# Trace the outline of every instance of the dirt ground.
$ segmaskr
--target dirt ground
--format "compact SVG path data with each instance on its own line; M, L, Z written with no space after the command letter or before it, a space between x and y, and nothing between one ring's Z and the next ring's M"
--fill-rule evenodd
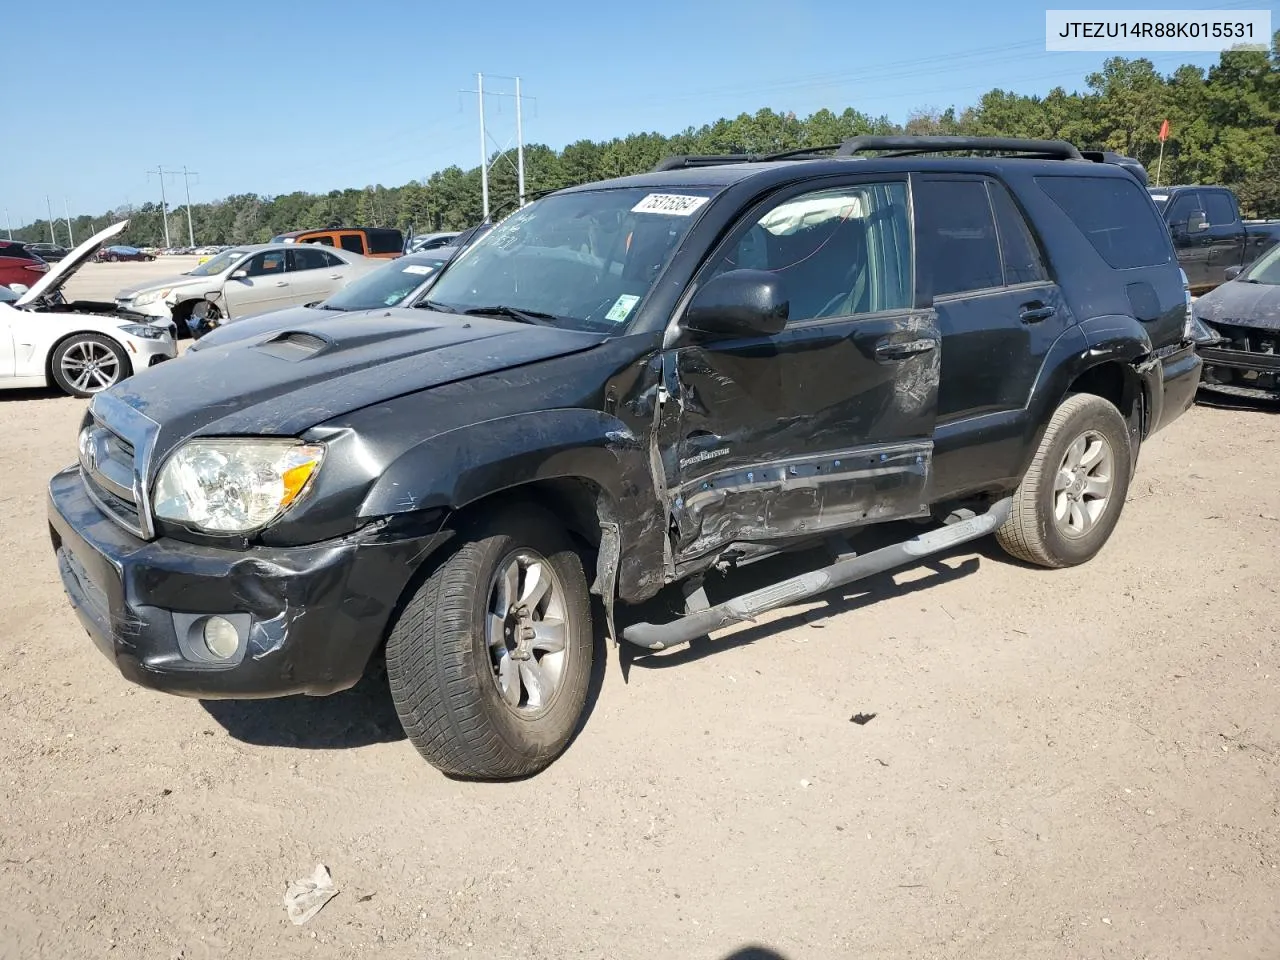
M62 595L45 527L45 481L72 458L83 402L46 393L0 393L0 554L7 571L0 612L0 958L337 957L726 958L752 944L782 957L1269 958L1280 956L1280 662L1277 657L1280 424L1272 411L1200 406L1146 446L1124 515L1110 545L1088 566L1053 573L1020 567L987 543L720 636L710 645L626 664L611 647L588 722L565 756L541 777L505 786L451 782L421 760L401 735L382 680L328 699L206 704L131 687L91 645ZM281 901L287 884L320 864L329 867L340 894L304 927L291 926ZM158 265L91 265L73 293L100 296Z

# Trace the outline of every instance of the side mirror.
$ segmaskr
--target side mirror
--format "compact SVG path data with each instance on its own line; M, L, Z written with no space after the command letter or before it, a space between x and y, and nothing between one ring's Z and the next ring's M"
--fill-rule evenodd
M1225 269L1224 274L1227 281L1233 280L1237 278L1243 270L1243 266L1239 265L1235 265Z
M1208 229L1209 225L1206 216L1203 212L1197 211L1189 216L1187 223L1187 229L1188 233L1196 233Z
M716 276L695 293L685 313L682 325L685 329L719 338L725 338L773 335L784 330L789 314L789 298L782 279L773 272L751 269L737 269Z
M230 279L235 280L243 280L248 278L247 269L239 269L230 274Z

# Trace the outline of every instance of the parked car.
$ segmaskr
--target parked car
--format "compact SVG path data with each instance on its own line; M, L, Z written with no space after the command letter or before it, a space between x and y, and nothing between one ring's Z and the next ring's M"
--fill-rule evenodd
M304 245L276 243L234 247L182 274L123 289L115 296L118 311L145 320L172 320L182 335L191 329L208 329L225 320L312 302L327 297L351 280L380 266L383 261L364 258L340 249L325 249Z
M1209 293L1197 299L1193 307L1199 326L1198 349L1204 363L1201 386L1205 391L1250 399L1280 400L1280 243L1276 243L1245 268L1232 266L1225 271L1224 282Z
M30 249L31 245L20 242L0 240L0 285L20 284L27 286L34 284L38 279L49 271L50 265Z
M1230 267L1240 267L1251 262L1265 249L1280 238L1280 222L1242 221L1236 196L1229 188L1220 186L1173 186L1149 189L1171 232L1179 261L1189 279L1193 294L1205 293L1224 281L1224 270Z
M405 255L357 278L326 299L299 307L275 311L191 330L197 341L188 348L187 355L199 350L260 336L276 330L306 324L334 313L353 313L363 311L380 311L388 307L416 307L423 301L440 270L449 262L455 251L451 248L438 248L429 252Z
M50 243L32 243L28 245L30 250L46 262L51 263L59 261L65 257L69 251L64 247Z
M647 174L569 188L533 202L484 235L439 273L425 307L328 316L249 342L211 348L94 398L82 426L81 451L108 449L53 476L47 506L61 578L86 629L125 677L147 687L204 698L326 694L353 685L382 649L399 718L420 754L450 774L503 779L543 769L568 745L585 705L593 655L592 590L610 635L651 653L992 533L1011 556L1048 568L1082 564L1103 548L1119 519L1142 443L1192 404L1199 378L1186 282L1154 204L1130 173L1059 142L866 136L846 142L835 157L674 158ZM711 606L703 580L771 554L827 543L838 557L829 565ZM909 539L856 556L847 539L869 526L905 518L925 524ZM626 622L621 611L670 587L686 597L686 612L667 623ZM995 157L934 157L957 149L1000 153Z
M156 259L155 254L146 252L138 248L121 245L117 245L104 248L97 253L94 259L100 262L150 262Z
M385 228L356 227L297 231L281 234L272 238L272 243L308 243L340 248L356 254L372 258L393 259L403 254L405 239L401 230Z
M60 290L77 269L93 257L102 244L128 226L124 220L99 232L76 248L28 288L0 288L0 389L56 386L65 393L79 397L89 397L176 355L176 348L167 326L132 322L111 314L114 305L80 301L66 302Z
M408 242L408 252L412 253L426 251L453 245L453 241L459 236L459 232L443 232L414 235Z

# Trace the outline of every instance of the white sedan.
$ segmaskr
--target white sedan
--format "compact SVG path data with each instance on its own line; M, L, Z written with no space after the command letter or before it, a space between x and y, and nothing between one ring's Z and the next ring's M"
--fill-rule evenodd
M73 396L88 397L112 386L139 371L176 356L176 346L167 326L133 322L111 314L112 304L67 302L60 292L67 279L109 239L122 231L129 221L122 221L96 234L76 248L29 289L0 287L0 389L56 387Z

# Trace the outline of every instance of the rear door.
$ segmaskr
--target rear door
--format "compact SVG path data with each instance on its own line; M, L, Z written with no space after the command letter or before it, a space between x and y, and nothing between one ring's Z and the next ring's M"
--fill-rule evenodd
M1005 185L993 178L945 174L917 175L914 182L918 273L921 297L934 303L942 339L933 497L943 497L965 491L999 473L990 472L1011 447L1011 438L1020 433L1029 396L1051 346L1073 322L1062 292L1049 276L1039 246L1018 203Z
M1205 189L1200 191L1206 216L1209 226L1206 232L1208 245L1206 282L1216 285L1225 282L1225 271L1227 267L1243 264L1245 254L1245 232L1232 192L1222 189Z
M668 491L671 496L673 549L678 563L722 549L732 542L769 542L893 518L920 515L925 509L937 391L938 336L934 314L912 304L910 203L907 180L839 179L777 193L748 212L713 254L697 279L699 286L720 272L745 267L768 270L783 278L791 301L789 325L780 334L681 345L664 355L668 388L674 394L658 430Z
M324 299L345 283L350 269L348 265L329 252L316 246L302 245L288 251L288 277L289 281L288 300L292 305L301 305Z

